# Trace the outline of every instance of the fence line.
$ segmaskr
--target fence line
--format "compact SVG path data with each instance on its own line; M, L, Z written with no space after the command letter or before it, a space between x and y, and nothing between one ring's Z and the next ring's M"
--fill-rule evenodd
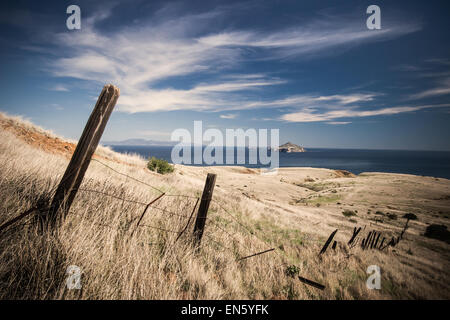
M178 241L178 240L181 236L187 229L188 228L192 218L195 212L195 208L196 209L199 202L200 198L197 198L197 200L192 211L191 215L190 215L186 225L184 229L182 230L176 239L175 242Z
M92 161L95 161L99 163L113 171L118 174L124 176L149 187L161 193L163 193L165 192L159 189L147 183L135 178L123 173L118 171L110 166L96 159L92 158Z
M138 204L143 206L147 206L149 204L139 201L135 200L131 200L115 195L110 194L102 191L89 189L81 188L77 189L80 191L96 193L111 197L120 200L127 202ZM190 216L180 214L164 209L154 206L151 205L148 207L156 209L169 214L170 215L180 216L181 217L187 218ZM168 195L163 193L165 197L168 196L177 196L175 195ZM192 198L196 199L200 199L197 197L192 197ZM191 198L190 195L189 198ZM208 219L210 218L205 218Z
M190 221L195 211L197 205L200 198L196 196L197 201L190 216L177 213L138 201L134 200L130 200L123 197L118 196L109 194L101 191L89 189L79 188L80 191L91 192L102 194L116 199L138 204L141 205L146 206L146 208L153 208L161 211L167 214L177 216L189 219L185 227L181 231L171 230L159 227L149 225L145 224L139 224L135 227L147 227L155 229L166 232L176 233L180 234L179 235L176 240L177 241L189 226ZM216 221L210 218L206 217L204 219L211 221L213 226L224 233L229 237L235 241L243 248L248 251L252 250L245 244L240 241L233 235L218 225ZM226 214L233 218L233 220L243 228L253 237L255 236L254 232L253 232L241 222L222 205L216 200L213 200ZM241 258L238 261L242 260L258 255L275 250L274 247L255 254ZM209 239L227 249L233 250L226 246L225 246L218 241L213 239L211 235L205 234ZM111 228L115 228L109 225L104 225L96 223L97 225L104 226ZM154 200L158 200L162 195L167 196L164 193ZM138 218L134 218L131 222L137 219ZM190 196L186 196L190 198L195 198ZM178 196L172 194L171 196ZM132 234L137 230L135 229ZM178 195L183 196L185 195Z
M216 200L213 199L212 201L216 203L219 207L223 209L225 213L226 213L230 216L242 227L248 232L252 235L254 234L251 230L242 223L232 214L227 210L226 211L225 207Z
M96 222L91 219L90 219L83 215L77 214L73 212L70 212L71 215L74 215L82 218L86 220L95 225L112 229L116 229L119 227L117 226L112 226L111 224L103 223ZM143 227L155 229L166 232L177 233L179 232L177 231L171 230L163 228L145 224L141 224L137 227ZM129 221L132 223L134 220Z
M248 250L249 249L247 245L245 245L240 241L235 238L235 237L218 225L213 221L212 220L212 225L226 234L231 238L246 249Z
M118 196L110 194L107 193L102 191L89 189L82 188L78 188L79 191L96 193L104 195L110 197L115 198L119 200L123 200L123 201L137 204L145 206L147 205L146 203L134 200L130 200L123 197Z
M97 159L94 159L93 157L92 161L95 161L99 163L113 171L118 174L126 177L137 182L147 186L161 193L165 193L165 192L160 189L149 184L145 182L126 174L118 171L110 166L104 163ZM181 194L168 194L166 193L165 196L168 197L176 197L197 198L196 196L193 196Z
M133 231L132 234L133 234L135 230L136 230L144 216L150 205L154 203L163 197L165 193L162 193L162 194L147 204L137 223L136 227Z

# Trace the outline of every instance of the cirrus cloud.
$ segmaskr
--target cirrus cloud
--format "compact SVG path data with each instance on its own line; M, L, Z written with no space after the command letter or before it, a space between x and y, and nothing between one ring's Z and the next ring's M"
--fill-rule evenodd
M55 77L68 77L98 83L112 82L122 89L117 111L130 113L181 110L217 111L278 107L297 107L306 103L336 102L340 105L373 100L373 95L358 94L311 97L307 95L293 95L280 99L263 99L254 94L266 87L283 85L287 81L264 74L225 74L249 60L278 60L288 58L305 59L322 52L334 52L333 48L347 48L373 41L384 41L417 31L421 28L418 24L393 24L374 33L359 24L345 20L324 22L316 21L263 33L258 30L211 30L218 16L231 14L232 8L227 10L221 9L204 13L162 17L164 10L160 11L158 17L137 26L118 27L108 33L97 27L98 23L111 17L111 10L87 17L80 32L58 34L53 40L59 49L59 57L50 61L50 70ZM187 88L175 88L163 84L174 78L201 75L208 78L207 83L191 81Z

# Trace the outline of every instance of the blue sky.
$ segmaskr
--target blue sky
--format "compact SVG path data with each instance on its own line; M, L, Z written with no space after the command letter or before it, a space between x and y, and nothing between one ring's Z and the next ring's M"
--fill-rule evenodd
M179 127L193 131L193 120L203 120L203 128L280 128L280 144L289 141L308 147L440 150L450 150L450 47L448 14L450 5L445 1L190 1L181 2L133 1L4 1L0 4L0 111L25 116L37 124L69 138L78 139L104 83L113 83L121 89L121 95L102 140L122 140L130 138L169 140L171 132ZM66 26L66 8L73 3L81 7L81 30L68 30ZM381 30L369 30L366 26L366 9L371 3L381 7Z

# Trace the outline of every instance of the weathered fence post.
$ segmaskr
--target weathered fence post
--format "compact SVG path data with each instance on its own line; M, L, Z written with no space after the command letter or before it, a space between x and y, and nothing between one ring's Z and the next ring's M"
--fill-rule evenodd
M383 237L379 247L378 246L379 250L382 250L384 241L385 241L385 237Z
M333 250L335 250L337 245L337 241L334 241L332 247Z
M331 233L331 234L322 248L319 254L320 255L321 255L326 252L327 249L329 245L333 239L338 230L337 228L335 231Z
M212 197L216 179L216 174L208 173L205 184L200 204L196 219L193 233L195 238L195 244L199 247L202 238L207 216L207 214Z
M379 232L377 237L373 245L373 248L377 248L377 246L379 239L381 235L381 232Z
M370 231L366 239L365 240L363 250L368 249L370 243L369 242L372 236L372 233L374 232Z
M370 249L372 249L374 245L375 240L378 235L379 238L379 234L375 231L373 231L373 233L370 243Z
M348 245L352 244L352 243L355 239L361 230L361 227L358 228L358 230L355 226L354 229L353 234L352 236L348 243Z
M120 90L112 84L106 84L103 89L92 112L81 136L77 144L75 151L57 189L46 217L47 222L49 222L53 225L58 221L58 211L62 209L61 215L62 219L67 214L80 186L91 159L97 147L106 125L120 94Z

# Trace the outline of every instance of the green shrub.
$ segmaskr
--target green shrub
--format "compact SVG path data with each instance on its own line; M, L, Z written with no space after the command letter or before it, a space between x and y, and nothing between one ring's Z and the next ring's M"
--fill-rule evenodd
M393 220L397 220L397 215L394 213L387 213L388 218Z
M354 211L350 210L345 210L341 213L345 216L348 217L352 216L356 216L356 213Z
M300 271L299 267L298 267L294 265L289 265L285 270L285 274L290 277L294 277L298 275Z
M159 159L155 157L151 157L147 165L148 169L152 171L156 171L156 172L161 174L170 173L174 171L174 167L165 160L163 159Z

